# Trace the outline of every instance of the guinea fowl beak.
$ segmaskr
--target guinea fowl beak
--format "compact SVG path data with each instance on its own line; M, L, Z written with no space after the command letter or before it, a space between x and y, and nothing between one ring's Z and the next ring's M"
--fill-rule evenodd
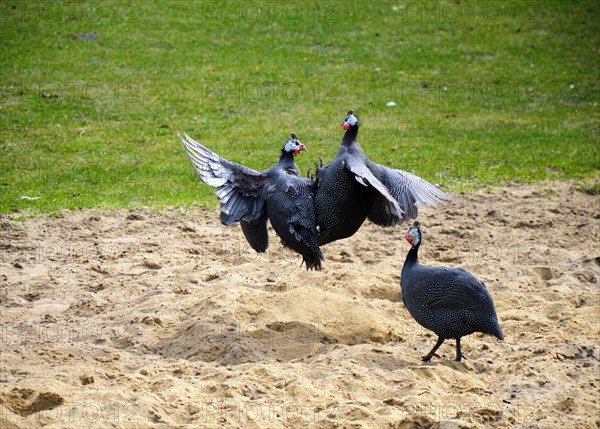
M345 121L342 125L342 128L346 131L348 131L350 128L350 124L346 122Z
M301 151L308 151L308 150L304 144L302 144L295 150L294 155L298 155Z

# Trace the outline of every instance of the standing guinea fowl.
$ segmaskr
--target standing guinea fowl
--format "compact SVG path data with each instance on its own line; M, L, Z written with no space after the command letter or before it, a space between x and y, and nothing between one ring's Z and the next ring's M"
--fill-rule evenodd
M307 269L321 269L322 254L318 244L313 197L313 181L300 177L294 158L299 152L308 150L293 133L282 149L279 162L267 171L259 172L222 158L189 137L179 135L190 160L200 179L209 185L218 188L215 192L221 203L221 220L223 224L230 225L239 222L246 238L252 248L258 252L265 252L268 246L267 218L284 244L301 255Z
M315 207L319 232L319 245L352 236L360 227L367 217L376 224L384 227L396 225L408 220L416 218L418 214L416 203L432 206L441 201L449 201L450 197L433 185L413 174L383 166L370 161L357 141L359 121L350 110L341 127L346 131L336 158L328 165L317 169L317 188L315 192Z
M412 245L404 264L401 277L401 286L404 303L411 315L419 324L435 333L438 337L437 343L427 355L422 357L422 361L429 362L437 350L446 339L456 339L456 360L461 362L462 356L460 342L461 337L477 332L489 334L503 340L503 334L499 325L493 301L485 285L466 270L458 268L424 266L419 263L418 252L423 237L419 222L415 221L404 238Z

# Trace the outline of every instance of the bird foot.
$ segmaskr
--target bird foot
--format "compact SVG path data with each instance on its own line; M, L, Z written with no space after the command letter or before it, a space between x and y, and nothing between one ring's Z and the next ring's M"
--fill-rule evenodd
M322 268L321 261L318 259L311 261L310 262L303 257L302 261L300 266L305 265L307 271L311 270L320 271L321 271Z
M430 362L433 356L437 357L439 358L440 356L436 353L434 353L434 354L422 356L421 359L423 362L428 363Z
M322 157L319 157L319 163L316 163L315 161L315 174L318 180L321 170L323 170L324 165Z

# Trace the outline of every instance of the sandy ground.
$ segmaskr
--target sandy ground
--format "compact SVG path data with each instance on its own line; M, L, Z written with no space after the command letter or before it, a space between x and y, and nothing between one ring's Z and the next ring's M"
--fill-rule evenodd
M6 216L1 219L0 298L0 428L206 427L273 428L598 428L600 404L599 337L600 199L578 191L575 183L546 183L534 186L513 186L499 191L457 195L452 205L420 211L425 236L420 258L424 264L466 267L486 283L495 301L505 341L478 334L463 338L464 363L454 362L454 341L448 341L429 365L419 360L433 345L436 338L415 323L403 306L399 280L408 245L402 238L407 227L384 229L367 224L353 238L324 247L324 271L310 273L299 267L301 257L282 248L272 233L270 252L259 256L246 244L239 228L221 226L216 212L191 211L81 212L34 220L16 221Z

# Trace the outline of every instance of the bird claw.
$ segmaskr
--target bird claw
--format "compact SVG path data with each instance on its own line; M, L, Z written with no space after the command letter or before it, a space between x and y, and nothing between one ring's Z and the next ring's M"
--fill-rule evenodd
M421 360L426 363L430 363L431 360L433 356L439 357L440 356L435 353L431 355L426 355L421 357Z
M321 174L321 172L324 168L324 163L322 157L319 157L319 163L315 163L315 175L310 178L316 183L314 184L318 186L320 180Z
M321 271L322 267L321 262L317 257L316 261L309 263L303 256L300 266L305 265L307 271L311 271L313 270L317 271Z
M319 174L322 169L323 169L324 165L324 163L322 157L319 157L319 163L315 163L315 168L317 179L319 176Z

